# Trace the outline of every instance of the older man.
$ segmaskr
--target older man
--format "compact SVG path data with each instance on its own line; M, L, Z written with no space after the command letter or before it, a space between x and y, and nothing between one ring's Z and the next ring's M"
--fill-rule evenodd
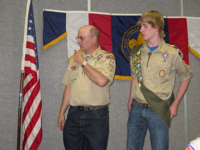
M58 121L58 125L63 132L63 136L64 144L66 150L106 150L109 130L109 113L108 106L110 103L110 97L109 88L113 82L115 71L116 64L114 55L107 51L102 50L99 45L99 31L95 27L90 25L87 25L80 28L78 32L78 36L76 38L81 50L74 50L74 56L71 60L68 66L62 82L66 85L63 96L63 99L59 115ZM65 124L64 121L64 114L68 107L70 106Z

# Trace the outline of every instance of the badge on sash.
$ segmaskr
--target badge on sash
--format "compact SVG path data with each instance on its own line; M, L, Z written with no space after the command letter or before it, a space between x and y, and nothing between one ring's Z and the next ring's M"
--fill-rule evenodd
M144 64L144 60L142 59L141 58L140 64L143 65Z

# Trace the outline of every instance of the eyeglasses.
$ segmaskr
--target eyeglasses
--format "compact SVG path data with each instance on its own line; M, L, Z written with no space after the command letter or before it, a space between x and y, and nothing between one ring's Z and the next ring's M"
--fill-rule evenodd
M81 37L76 37L74 38L78 41L80 39L82 41L88 37L84 37L80 36ZM93 36L88 36L91 37L95 37Z

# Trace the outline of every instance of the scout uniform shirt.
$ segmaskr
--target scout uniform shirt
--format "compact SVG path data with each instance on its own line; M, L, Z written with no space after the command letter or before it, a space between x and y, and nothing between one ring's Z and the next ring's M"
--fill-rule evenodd
M182 58L179 54L181 51L177 49L175 49L172 45L166 44L164 40L162 38L162 41L157 49L156 49L151 53L148 47L147 48L147 43L142 44L144 45L138 50L141 52L141 59L140 61L141 69L143 84L150 90L163 100L168 100L172 94L175 82L175 77L176 73L178 74L180 81L188 80L192 77L192 73L189 66L185 64ZM147 103L141 91L140 90L139 84L137 80L136 74L134 70L133 62L131 57L130 61L131 73L132 76L135 80L132 90L132 97L138 101L142 103Z
M101 50L100 45L99 47L92 55L88 56L87 57L84 51L82 52L83 56L89 65L106 76L109 80L109 82L103 87L101 87L92 82L83 70L83 68L76 63L72 58L69 64L63 79L62 82L63 83L71 87L71 92L70 105L75 106L99 106L106 105L110 104L110 95L109 88L112 83L114 78L116 65L115 60L115 58L113 54L107 51Z

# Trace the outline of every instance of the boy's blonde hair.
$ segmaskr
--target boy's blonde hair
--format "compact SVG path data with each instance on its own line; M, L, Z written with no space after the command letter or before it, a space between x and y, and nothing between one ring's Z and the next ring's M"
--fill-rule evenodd
M164 38L166 36L164 32L164 18L162 14L159 11L151 10L149 11L148 11L142 14L142 15L137 23L137 25L141 26L142 23L146 23L146 22L150 24L153 28L158 28L159 33L160 37Z

